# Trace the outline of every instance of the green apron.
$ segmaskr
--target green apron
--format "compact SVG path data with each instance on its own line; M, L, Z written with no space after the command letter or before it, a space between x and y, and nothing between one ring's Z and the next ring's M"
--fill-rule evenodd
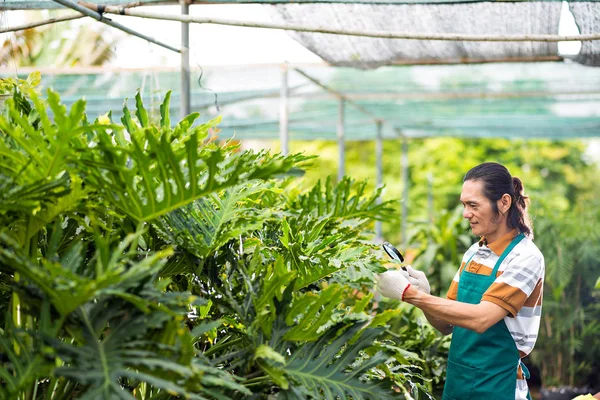
M443 394L443 400L506 400L515 399L517 372L520 361L520 355L503 319L483 333L479 334L471 330L455 326L453 330L453 334L448 361L446 382ZM499 258L492 272L489 276L468 272L466 267L472 259L469 259L460 276L457 297L457 301L473 304L479 304L484 293L496 279L497 272L502 262L512 250L524 237L522 233L515 237Z

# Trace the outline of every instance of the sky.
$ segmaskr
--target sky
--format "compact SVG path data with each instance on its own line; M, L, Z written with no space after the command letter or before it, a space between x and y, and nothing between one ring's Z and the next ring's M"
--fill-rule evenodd
M284 31L266 29L234 27L229 26L190 24L190 65L225 65L282 63L287 61L293 63L321 63L321 59L294 40ZM180 65L180 56L176 53L113 29L107 29L107 33L118 39L111 65L124 68L139 68L159 66L176 67ZM267 6L259 5L235 5L195 5L190 7L190 15L227 19L270 22ZM179 47L181 40L180 22L152 20L133 17L110 15L114 20L174 47ZM17 25L26 20L39 20L41 16L11 11L0 15L0 27ZM564 1L559 34L578 34L578 30ZM155 6L140 8L145 11L169 14L180 14L180 6ZM579 42L559 43L559 51L563 54L576 54L581 46ZM77 23L89 23L89 20L82 20Z

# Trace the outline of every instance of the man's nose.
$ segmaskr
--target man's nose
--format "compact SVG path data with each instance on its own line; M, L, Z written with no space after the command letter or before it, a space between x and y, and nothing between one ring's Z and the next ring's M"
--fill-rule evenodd
M465 208L463 211L463 218L468 219L470 219L472 216L471 210L470 212L469 210Z

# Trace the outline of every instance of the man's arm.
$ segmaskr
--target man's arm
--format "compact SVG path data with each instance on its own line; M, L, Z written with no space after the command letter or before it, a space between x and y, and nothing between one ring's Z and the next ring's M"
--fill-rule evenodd
M452 330L452 326L457 326L471 330L481 334L508 315L508 311L496 304L487 301L483 301L478 304L471 304L435 297L419 291L412 287L408 287L404 294L404 301L414 305L422 310L430 323L443 334L449 334Z
M453 325L450 324L442 320L436 318L432 315L424 311L423 311L426 318L429 323L437 330L444 335L448 335L452 333L453 331Z

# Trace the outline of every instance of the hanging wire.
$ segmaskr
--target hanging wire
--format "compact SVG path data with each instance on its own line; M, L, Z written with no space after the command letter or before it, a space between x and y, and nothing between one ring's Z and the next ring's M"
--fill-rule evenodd
M202 78L204 74L204 70L200 64L196 62L196 64L199 68L200 70L200 74L197 80L198 85L202 90L207 91L213 93L214 97L214 103L217 113L221 112L220 111L220 106L218 100L218 94L213 90L209 88L203 87L202 82Z

